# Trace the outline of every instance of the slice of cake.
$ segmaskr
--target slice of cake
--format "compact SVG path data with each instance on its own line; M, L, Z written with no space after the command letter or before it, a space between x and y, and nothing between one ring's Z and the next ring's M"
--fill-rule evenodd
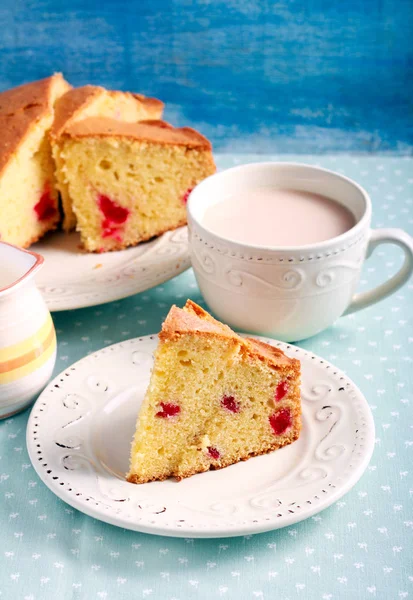
M149 239L186 223L186 200L191 189L203 179L215 172L210 142L195 130L188 128L177 129L162 121L145 121L130 123L107 118L90 117L67 126L61 136L61 157L64 163L63 169L83 245L89 251L104 251L121 249Z
M142 483L174 476L179 480L197 473L224 467L248 458L275 450L299 438L301 423L300 384L300 364L298 360L289 358L280 350L258 340L241 338L228 327L214 319L200 307L188 300L183 310L173 306L163 324L150 383L138 418L136 432L131 451L130 470L126 478L133 483Z
M55 101L71 87L59 73L47 78L0 93L0 239L18 246L27 247L49 230L55 228L59 220L58 195L55 185L54 168L48 134L53 121Z
M161 119L164 105L160 100L133 93L107 90L103 87L89 85L72 89L62 96L56 104L55 117L51 132L51 139L53 154L56 165L56 173L57 183L61 196L64 216L63 221L63 228L68 231L76 227L76 218L73 211L67 183L65 176L64 161L62 156L60 138L66 127L85 118L100 116L128 122L135 122L147 119Z

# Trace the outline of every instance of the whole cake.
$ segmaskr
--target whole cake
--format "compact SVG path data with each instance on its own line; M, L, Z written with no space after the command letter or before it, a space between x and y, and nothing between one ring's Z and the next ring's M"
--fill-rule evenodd
M175 128L162 121L145 121L131 123L108 118L90 117L67 125L60 137L60 156L63 164L62 171L67 184L82 243L88 251L104 251L121 249L149 239L186 223L186 200L191 189L203 179L215 172L215 166L209 141L195 130L188 128Z
M76 218L72 208L72 204L65 175L65 166L62 151L61 137L67 127L76 122L89 117L98 117L115 119L128 122L136 122L147 119L161 119L164 105L160 100L133 93L107 90L98 86L87 85L82 87L72 89L62 96L56 104L54 121L50 133L53 155L56 165L56 171L57 187L61 194L63 213L63 228L68 232L76 227Z
M55 186L54 167L48 133L53 123L55 102L71 87L59 73L48 78L20 86L0 94L0 239L18 246L27 247L48 231L56 227L60 219L58 207L58 193Z
M242 338L188 299L184 309L172 307L162 327L150 383L138 417L135 436L132 444L128 482L141 483L174 477L179 480L197 473L224 467L248 458L275 450L299 438L301 423L300 384L300 364L298 360L289 358L280 350L257 340Z

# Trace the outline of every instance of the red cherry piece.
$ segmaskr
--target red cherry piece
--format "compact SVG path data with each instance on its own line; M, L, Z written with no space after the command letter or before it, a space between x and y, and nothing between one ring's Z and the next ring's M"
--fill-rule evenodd
M291 413L289 409L282 409L277 412L273 414L269 417L270 424L273 430L276 435L280 435L284 433L292 424L292 420Z
M287 382L283 381L277 385L275 393L275 400L276 402L280 401L287 395L288 391L288 387Z
M179 405L168 403L161 402L160 405L162 410L158 412L157 412L155 416L161 418L167 418L172 417L180 413L181 410Z
M224 408L233 413L238 413L240 410L240 404L235 400L234 396L224 396L221 401L221 404Z
M113 225L109 220L105 218L102 222L102 237L105 238L111 237L115 239L120 242L122 241L122 228L121 226Z
M211 446L207 448L208 452L208 453L214 460L218 460L220 457L220 453L217 449L217 448Z
M120 230L116 228L104 228L102 234L102 238L109 238L109 237L113 238L117 241L122 242L122 238Z
M38 203L34 207L37 217L38 221L46 221L50 219L56 215L57 211L54 199L51 196L50 188L46 185Z
M182 200L183 204L186 204L188 200L189 196L193 189L194 188L189 188L185 193L183 196Z
M105 218L103 223L103 227L107 226L111 224L117 224L119 225L125 223L130 213L130 210L126 208L121 206L107 196L100 194L98 196L98 205L100 210L103 214Z

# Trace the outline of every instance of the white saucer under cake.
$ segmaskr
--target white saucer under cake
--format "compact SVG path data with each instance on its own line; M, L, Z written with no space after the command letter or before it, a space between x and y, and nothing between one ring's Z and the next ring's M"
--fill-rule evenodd
M182 227L174 231L168 232L153 240L122 251L100 253L87 253L80 248L80 236L75 233L68 234L57 232L49 234L30 249L44 256L45 261L43 268L35 278L50 311L57 311L87 307L114 301L145 291L170 279L187 269L190 265L188 246L187 227Z
M374 423L366 400L352 381L331 364L303 349L265 338L259 338L280 348L289 355L302 361L302 388L303 430L298 441L280 450L216 471L199 474L179 482L172 480L137 485L126 482L124 476L128 468L130 444L134 432L136 417L148 383L158 336L146 336L117 344L94 353L68 368L49 384L32 409L27 428L27 442L30 458L40 478L56 495L75 508L95 518L127 529L176 537L226 537L263 532L293 524L314 515L332 504L352 488L367 467L374 447Z

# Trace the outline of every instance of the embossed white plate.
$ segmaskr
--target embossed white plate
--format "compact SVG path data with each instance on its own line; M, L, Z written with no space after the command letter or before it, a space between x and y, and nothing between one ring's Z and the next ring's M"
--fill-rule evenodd
M153 240L125 250L100 254L83 252L80 248L80 239L77 233L66 234L59 232L52 233L33 246L33 250L45 257L44 266L35 279L47 303L49 310L56 311L81 308L114 301L146 290L166 281L187 269L190 265L188 250L187 227L182 227L174 231L168 232Z
M113 345L83 359L60 374L43 392L32 409L27 428L27 442L30 458L39 476L52 491L66 502L86 514L115 525L134 530L171 536L200 537L221 537L257 533L290 525L317 513L337 500L357 482L370 460L374 442L374 424L367 402L353 382L332 365L303 349L260 337L302 361L302 388L303 430L298 441L280 450L216 471L199 474L179 482L172 480L136 485L124 481L136 417L148 383L157 336L147 336Z

